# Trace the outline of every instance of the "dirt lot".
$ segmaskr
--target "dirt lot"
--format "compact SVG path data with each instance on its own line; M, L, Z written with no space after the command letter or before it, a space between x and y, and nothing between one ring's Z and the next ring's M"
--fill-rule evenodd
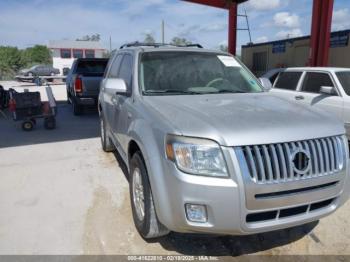
M128 182L124 167L117 155L103 153L100 148L97 112L90 112L80 117L73 116L71 109L65 102L65 87L61 85L53 85L54 94L59 101L58 110L57 129L50 131L44 129L40 122L34 131L28 133L22 131L20 127L0 116L0 254L158 254L174 254L228 256L246 254L317 254L350 255L350 202L335 213L319 222L291 229L245 237L220 237L177 234L173 233L159 240L146 242L138 235L132 221L129 201ZM19 90L26 88L37 91L38 87L24 85L14 82L2 82L5 87L15 87Z

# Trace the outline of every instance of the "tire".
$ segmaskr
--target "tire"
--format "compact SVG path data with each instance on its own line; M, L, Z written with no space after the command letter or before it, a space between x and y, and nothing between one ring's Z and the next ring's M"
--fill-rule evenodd
M47 117L49 118L45 118L44 121L44 125L45 129L50 130L52 130L56 128L56 121L54 117Z
M166 235L170 232L165 226L160 223L157 217L154 205L151 189L148 178L147 170L144 163L142 156L140 152L136 152L133 156L130 162L130 183L129 181L131 203L133 218L135 226L141 236L146 239L158 238Z
M107 152L111 152L115 151L115 147L114 146L110 140L111 139L107 136L106 127L106 126L103 115L101 115L100 118L100 133L101 143L103 151Z
M32 121L28 120L26 122L25 120L22 124L22 128L23 130L29 132L27 131L32 131L34 127L34 123Z
M70 95L67 89L67 104L71 104L70 97Z
M82 114L82 106L78 105L73 99L72 104L73 110L73 114L76 116L78 116Z

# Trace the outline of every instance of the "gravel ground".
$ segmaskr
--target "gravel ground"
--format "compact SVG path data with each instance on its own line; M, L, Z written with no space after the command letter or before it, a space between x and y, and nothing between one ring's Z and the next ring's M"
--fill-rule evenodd
M19 125L0 116L0 254L18 255L23 254L136 254L167 255L171 254L233 256L245 254L302 255L350 255L350 201L334 214L318 222L295 228L263 234L241 237L192 235L172 233L168 236L154 241L145 241L138 235L132 221L128 188L128 181L124 166L117 155L104 153L100 148L97 112L89 112L79 117L73 116L71 109L65 102L66 96L64 85L52 85L58 104L57 129L50 131L44 129L40 122L34 131L28 133L21 130ZM13 87L20 91L26 88L33 90L45 90L34 86L12 82L0 82L6 88Z

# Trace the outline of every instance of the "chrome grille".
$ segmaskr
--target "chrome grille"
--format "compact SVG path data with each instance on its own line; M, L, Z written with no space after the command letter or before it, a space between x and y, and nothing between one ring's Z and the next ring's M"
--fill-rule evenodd
M242 164L246 165L252 180L257 183L269 183L295 181L296 180L321 176L330 175L343 169L344 163L344 153L345 155L344 141L342 136L336 136L311 140L265 145L243 146L235 149L241 151L244 159Z

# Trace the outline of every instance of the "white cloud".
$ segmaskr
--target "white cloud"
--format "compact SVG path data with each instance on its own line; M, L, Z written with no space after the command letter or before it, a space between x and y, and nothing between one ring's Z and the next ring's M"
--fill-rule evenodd
M201 30L201 31L206 32L213 32L225 30L227 26L225 23L219 23L215 24L210 24L202 27Z
M286 30L279 31L276 35L276 38L280 39L293 38L302 36L303 34L302 30L298 28L294 28L296 29Z
M252 9L262 11L275 9L281 6L281 1L279 0L251 0L247 3L247 7L250 9Z
M345 8L343 9L335 10L333 14L332 29L335 30L341 30L348 29L350 26L350 14L349 9Z
M300 21L299 16L295 14L291 14L288 12L278 12L280 13L276 13L273 19L276 26L292 28L296 28L300 26Z
M260 36L262 37L258 37L255 41L255 43L261 43L268 42L268 40L269 40L267 36Z

